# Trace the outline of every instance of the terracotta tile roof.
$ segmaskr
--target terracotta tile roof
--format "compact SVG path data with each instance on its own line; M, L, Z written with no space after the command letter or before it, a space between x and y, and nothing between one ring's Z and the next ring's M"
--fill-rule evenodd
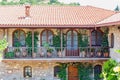
M120 13L117 13L109 17L98 23L97 22L98 26L102 26L105 25L103 26L113 25L120 24Z
M25 17L25 7L23 6L0 6L0 27L5 26L22 26L20 27L27 26L39 26L37 27L42 26L61 26L59 25L64 26L85 26L83 27L88 26L93 26L97 23L114 14L116 13L113 11L103 9L90 6L39 6L35 5L37 6L31 6L30 11L31 19L18 19L21 17Z

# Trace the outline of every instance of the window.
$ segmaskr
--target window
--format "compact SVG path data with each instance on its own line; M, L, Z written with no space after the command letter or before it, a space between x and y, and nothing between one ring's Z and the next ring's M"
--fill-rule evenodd
M54 77L58 77L58 73L60 72L60 66L55 66L54 69Z
M100 80L100 75L102 71L102 66L100 65L96 65L94 68L94 79L96 80Z
M18 44L15 43L19 43L19 46L24 47L25 45L25 32L23 30L17 29L19 30L15 30L13 33L13 46L16 47L17 47Z
M101 46L102 40L102 32L97 30L93 30L91 34L92 36L91 35L92 39L91 37L92 46Z
M25 68L24 66L24 77L32 77L32 68L30 66L26 66Z
M74 50L78 49L78 36L76 31L70 30L69 32L68 30L67 37L67 49L69 50L73 49L71 50Z
M110 47L113 48L114 46L114 35L115 34L111 33L110 38Z
M52 31L48 30L44 30L41 35L41 39L42 43L41 41L42 45L44 45L44 43L47 43L45 42L50 43L48 44L52 46L53 44L53 35Z

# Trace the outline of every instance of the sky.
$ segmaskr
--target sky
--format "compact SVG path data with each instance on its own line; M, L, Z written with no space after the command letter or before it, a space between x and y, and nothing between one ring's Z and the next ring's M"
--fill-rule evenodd
M79 2L81 6L89 5L97 7L106 9L110 10L114 10L117 5L120 7L120 0L58 0L58 1L66 3L75 2Z

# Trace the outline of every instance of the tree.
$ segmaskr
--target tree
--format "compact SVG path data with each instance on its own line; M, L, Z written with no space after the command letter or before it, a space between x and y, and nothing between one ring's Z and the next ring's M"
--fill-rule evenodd
M103 80L118 80L117 77L118 76L112 75L116 73L113 71L113 70L115 66L117 66L118 63L114 60L113 59L109 59L108 61L103 64L103 67L101 77L105 79Z
M68 5L75 6L80 6L80 3L78 1L77 3L75 2L71 3Z
M59 1L57 0L50 0L50 4L57 3Z
M7 49L8 44L6 38L5 37L1 40L0 41L0 51L3 51L6 47Z
M0 41L0 50L1 54L0 52L0 59L2 57L2 53L5 48L7 48L8 44L6 38L5 37L1 40Z
M119 11L120 10L118 4L114 10L116 11Z

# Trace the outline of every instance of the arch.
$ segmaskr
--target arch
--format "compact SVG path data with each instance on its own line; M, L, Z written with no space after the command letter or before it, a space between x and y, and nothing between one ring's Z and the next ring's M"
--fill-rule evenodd
M103 33L101 30L93 30L91 33L91 42L92 46L101 46L102 41L102 37Z
M25 37L25 31L21 29L15 29L17 30L13 31L12 36L13 41L12 39L13 45L15 47L19 47L17 46L23 47L27 44L25 44L25 39L26 35ZM18 45L18 43L19 43L19 44Z
M43 46L45 42L50 43L48 44L52 46L53 44L53 35L54 35L52 30L51 30L46 29L42 31L40 36L41 38L41 45Z
M67 49L66 56L79 56L78 47L78 34L76 30L68 30L66 36L66 41L67 39L66 43L67 41L66 45Z
M24 71L24 75L22 76L27 77L32 77L32 67L30 66L25 66L24 69L23 73Z
M60 72L60 65L59 67L58 65L54 67L54 77L58 77L58 73Z
M98 64L99 65L95 65L94 68L94 79L96 80L100 79L100 75L102 71L102 66Z

